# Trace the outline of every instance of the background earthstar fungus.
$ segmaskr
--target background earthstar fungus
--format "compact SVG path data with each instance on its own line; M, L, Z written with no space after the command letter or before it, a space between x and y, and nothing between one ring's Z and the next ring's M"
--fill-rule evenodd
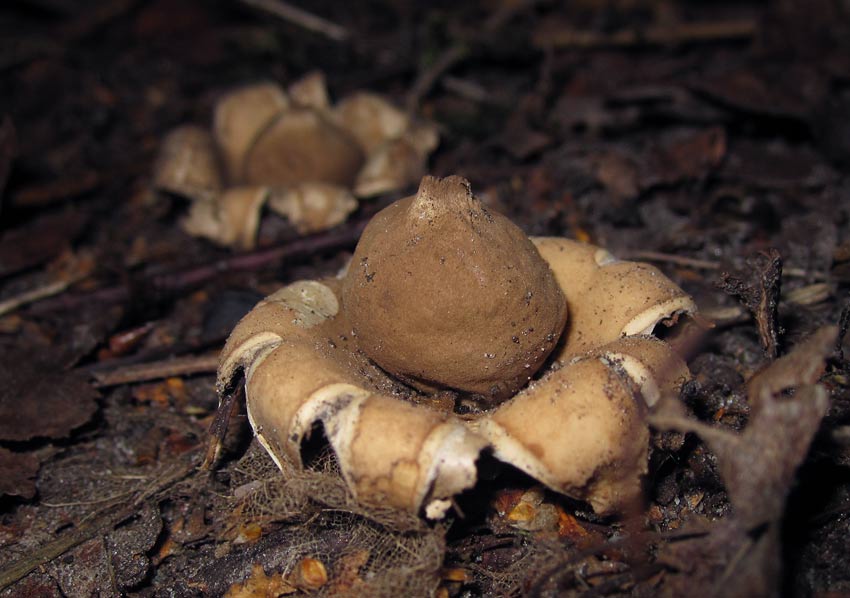
M287 218L301 234L320 231L341 224L358 206L356 199L397 190L417 181L425 172L427 157L439 144L435 125L415 119L377 94L362 91L353 93L332 106L323 74L313 72L292 84L286 91L274 82L262 82L236 89L223 96L216 105L212 130L189 124L172 131L163 142L154 175L154 187L192 199L190 211L182 224L187 233L208 238L217 244L245 249L254 248L263 206Z
M244 370L248 415L259 440L279 466L284 458L299 464L301 443L320 421L347 483L360 502L386 505L435 518L444 517L454 495L475 484L478 453L489 445L497 458L524 471L553 490L588 501L600 514L617 510L640 493L639 476L646 472L648 447L647 408L663 394L677 392L690 373L667 343L648 335L660 321L696 311L693 300L651 265L619 261L599 248L559 238L527 238L514 224L484 208L461 177L424 178L416 195L390 205L369 223L347 273L341 278L294 282L263 300L234 328L221 357L217 383L223 393L240 369ZM427 391L438 388L480 393L491 409L466 420L427 405ZM555 358L543 372L537 372L551 352ZM398 381L405 380L421 389L417 392ZM470 366L468 371L458 373L458 363Z

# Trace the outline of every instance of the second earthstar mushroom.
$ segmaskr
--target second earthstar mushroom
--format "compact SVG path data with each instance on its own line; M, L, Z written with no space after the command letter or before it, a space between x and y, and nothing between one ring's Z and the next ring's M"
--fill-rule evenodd
M562 239L528 239L513 223L483 207L462 178L424 178L416 196L398 201L377 215L367 228L344 278L295 282L262 301L233 331L223 352L217 381L223 393L240 369L244 370L249 417L259 439L276 461L300 462L300 443L319 421L339 461L342 474L357 499L441 518L450 507L453 496L475 483L478 453L489 445L497 458L528 473L553 490L588 501L598 512L614 511L640 494L639 477L647 470L647 409L664 393L677 392L689 371L664 341L647 335L660 321L696 310L692 300L654 267L616 260L599 248ZM478 397L485 410L463 420L451 412L434 410L427 394L444 388ZM619 291L617 298L597 294Z
M193 205L183 227L191 234L203 236L219 244L247 249L255 245L261 210L264 206L289 219L300 233L311 233L340 224L358 206L355 197L366 197L402 188L418 180L425 171L427 158L439 141L434 125L418 121L375 94L359 92L343 99L336 107L331 105L323 76L315 72L293 83L286 92L275 83L267 82L246 86L226 94L216 105L212 133L198 127L180 127L165 139L154 173L155 187L192 199Z

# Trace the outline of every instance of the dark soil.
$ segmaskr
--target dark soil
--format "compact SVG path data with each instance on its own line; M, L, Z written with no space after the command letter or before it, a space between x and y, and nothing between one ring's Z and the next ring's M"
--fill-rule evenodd
M448 596L850 595L850 348L844 340L850 309L850 4L836 0L758 2L481 0L477 2L298 2L347 30L342 41L271 14L246 1L160 0L8 0L0 14L0 301L63 282L50 296L24 302L0 318L0 596L272 596L294 594L370 595L369 586ZM431 158L431 174L462 174L488 205L507 214L530 234L574 237L604 246L621 257L652 261L695 297L710 328L688 352L694 380L685 386L679 411L657 414L644 504L617 517L599 518L586 505L547 493L537 510L557 513L555 527L520 525L507 515L533 481L497 468L461 503L465 516L436 527L347 507L345 500L292 489L272 497L278 475L255 448L245 416L232 417L222 457L212 473L198 470L218 399L214 387L215 356L233 325L260 298L289 281L335 274L350 255L365 219L407 191L371 200L339 228L304 238L279 217L265 216L256 253L236 254L187 235L177 225L188 203L150 189L152 164L162 137L179 123L209 123L214 100L234 85L265 79L287 83L312 70L324 71L334 97L367 87L417 109L441 126L441 146ZM317 589L273 585L305 556L323 561L331 581ZM244 498L262 485L267 493L266 511ZM824 388L829 402L825 415L816 409Z

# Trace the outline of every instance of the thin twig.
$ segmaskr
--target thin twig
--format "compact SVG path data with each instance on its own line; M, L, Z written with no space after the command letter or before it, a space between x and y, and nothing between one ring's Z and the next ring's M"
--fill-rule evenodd
M622 255L626 259L643 260L662 263L668 263L689 268L700 270L720 270L723 266L718 262L704 260L660 252L646 251L632 251ZM830 275L824 272L807 270L802 268L787 268L783 270L783 274L789 277L823 281L830 280Z
M37 303L30 309L34 313L45 313L60 309L74 309L86 304L99 304L118 303L134 299L141 301L185 291L199 286L221 276L226 273L252 271L272 266L286 260L293 261L334 249L338 249L355 244L369 218L365 218L339 229L297 239L284 245L233 256L210 263L175 272L144 277L131 283L99 289L88 293L60 296Z
M182 357L124 367L113 371L101 372L94 373L96 387L105 387L172 377L215 372L218 366L218 352L210 354Z
M77 501L57 503L47 502L43 501L39 503L39 506L43 506L49 508L62 508L100 504L108 502L112 502L116 500L133 494L133 491L125 491L106 497L85 501Z
M625 29L612 33L600 33L592 31L583 31L565 27L540 31L534 34L532 44L539 48L574 49L619 48L652 45L659 46L678 45L686 43L701 43L753 38L757 30L757 23L749 18L736 20L684 23L679 23L672 25L654 25L644 28Z
M627 259L644 260L665 263L669 263L690 268L708 270L719 270L721 267L720 263L671 254L649 251L632 251L623 256Z
M344 27L281 0L239 0L244 4L257 8L291 23L310 31L321 34L337 42L345 42L351 37L350 32Z
M25 305L51 297L63 292L70 286L73 281L69 280L57 280L26 291L0 302L0 316L10 313Z

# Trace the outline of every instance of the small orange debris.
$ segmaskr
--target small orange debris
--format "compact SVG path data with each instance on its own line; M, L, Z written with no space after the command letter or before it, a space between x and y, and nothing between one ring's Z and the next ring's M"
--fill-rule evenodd
M648 510L647 515L651 524L657 525L662 523L665 519L664 514L662 510L659 505L653 504Z
M297 564L291 575L291 579L293 583L297 588L308 591L316 590L324 586L328 581L328 574L325 566L320 560L310 557L306 557Z
M186 403L189 398L184 381L180 378L173 377L167 379L163 382L141 385L133 389L133 395L136 400L142 403L151 403L161 407L167 407L172 404L181 405Z
M460 568L451 568L443 570L442 577L443 581L467 583L471 580L471 575L466 569Z
M250 523L241 525L236 530L237 534L235 539L233 540L234 544L252 543L258 540L262 534L262 527L256 523Z
M568 538L579 544L590 536L588 532L575 517L565 512L562 508L558 508L558 535L562 538Z
M686 497L687 502L691 509L696 509L702 501L705 495L705 491L699 491L688 494Z
M364 581L360 576L360 570L368 561L370 557L369 551L365 550L358 550L358 551L344 555L337 561L333 578L330 585L327 590L327 595L347 595L345 594L357 595L357 590L362 589L364 585Z
M504 517L507 513L511 512L520 501L525 491L521 489L506 489L498 492L492 503L493 507L499 516Z
M278 598L282 596L291 594L297 591L282 575L278 574L267 575L261 565L255 564L252 569L250 577L243 583L236 583L231 586L225 596L225 598Z
M535 518L537 510L537 506L529 502L522 501L514 507L507 515L508 520L516 523L523 522L527 522L531 521Z

